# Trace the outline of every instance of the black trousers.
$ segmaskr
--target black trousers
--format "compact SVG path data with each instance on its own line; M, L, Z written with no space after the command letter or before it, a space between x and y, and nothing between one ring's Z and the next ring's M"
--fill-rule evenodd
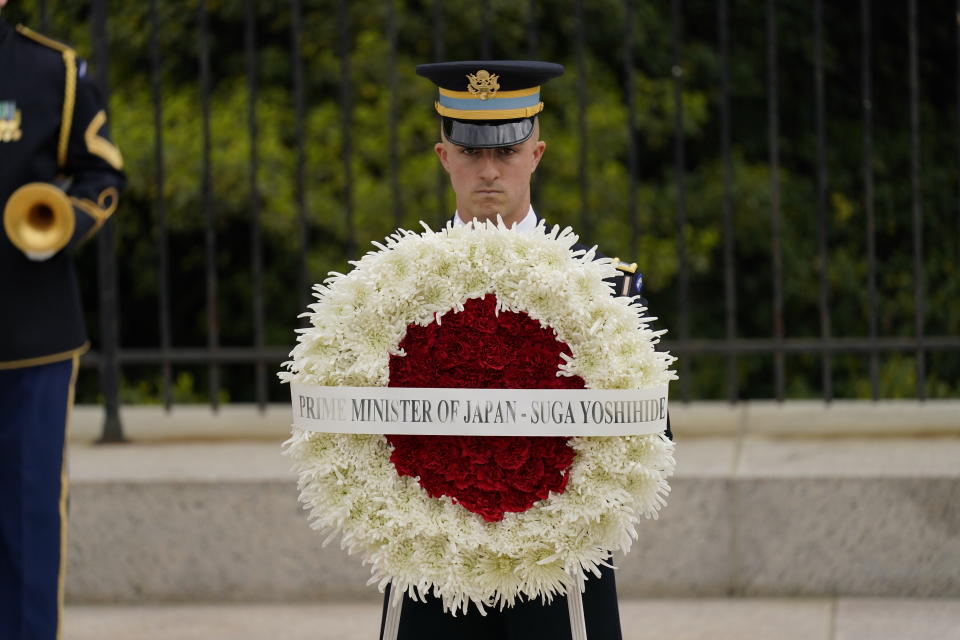
M440 600L430 597L426 603L416 602L407 597L403 601L399 627L398 640L551 640L570 640L569 616L566 597L557 597L548 605L541 604L539 600L517 603L514 607L490 611L483 617L475 607L470 608L467 614L458 613L456 617L444 612ZM601 578L588 575L583 600L588 640L622 640L614 571L601 566ZM383 637L383 629L390 592L388 587L384 602L380 636Z
M5 640L53 640L60 637L59 620L62 606L66 535L65 519L67 492L64 471L64 453L65 431L71 407L78 360L74 359L17 369L0 370L0 639Z

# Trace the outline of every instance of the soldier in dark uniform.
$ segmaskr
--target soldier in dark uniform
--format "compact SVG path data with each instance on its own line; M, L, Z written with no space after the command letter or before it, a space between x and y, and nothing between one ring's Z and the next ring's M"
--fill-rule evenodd
M14 28L0 17L0 208L6 212L0 238L0 492L0 638L7 640L44 640L58 638L63 598L66 539L65 431L71 409L79 356L88 348L72 254L75 245L98 230L116 209L124 182L121 154L108 138L105 105L73 49L19 26ZM67 216L39 222L67 229L63 249L35 251L18 240L24 206L32 207L30 200L10 198L21 186L45 182L48 196L60 202ZM41 200L42 210L50 211L51 201Z
M472 220L495 220L498 215L520 233L535 230L538 218L531 205L530 181L547 146L539 137L540 87L544 82L563 73L562 65L527 61L470 61L419 65L415 71L439 86L439 96L435 106L441 118L441 141L434 145L438 158L451 179L457 205L452 224L464 224ZM402 604L398 636L399 640L471 640L548 638L552 640L570 639L571 633L566 597L555 598L549 605L538 600L519 603L512 608L480 614L475 608L455 617L443 611L440 599L430 597L424 604L406 597ZM601 578L589 577L583 597L587 634L590 640L620 640L621 634L614 571L603 567ZM641 279L635 264L616 263L622 275L610 283L616 295L638 295ZM385 617L389 591L383 607Z

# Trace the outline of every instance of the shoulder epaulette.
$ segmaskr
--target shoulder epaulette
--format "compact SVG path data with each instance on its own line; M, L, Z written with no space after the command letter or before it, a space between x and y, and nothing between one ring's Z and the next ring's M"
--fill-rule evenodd
M62 168L66 165L67 153L72 125L74 108L76 97L77 67L76 52L67 45L42 35L22 25L17 25L16 30L19 34L44 46L60 52L65 66L65 82L63 106L57 157L58 166Z
M637 263L633 263L627 264L620 261L620 259L615 257L613 260L613 266L618 269L627 273L632 274L636 272L638 267Z
M642 274L637 272L638 267L637 263L625 263L620 261L620 259L615 257L612 263L614 267L623 273L623 283L619 295L624 296L630 296L639 295L642 288L643 278Z

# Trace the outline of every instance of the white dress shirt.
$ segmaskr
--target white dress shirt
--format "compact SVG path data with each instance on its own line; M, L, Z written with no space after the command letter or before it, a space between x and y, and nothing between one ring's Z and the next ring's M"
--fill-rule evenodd
M538 220L531 204L525 217L511 227L513 229L520 232L529 232L536 228ZM455 212L453 221L455 226L461 226L466 224L461 218L458 210Z

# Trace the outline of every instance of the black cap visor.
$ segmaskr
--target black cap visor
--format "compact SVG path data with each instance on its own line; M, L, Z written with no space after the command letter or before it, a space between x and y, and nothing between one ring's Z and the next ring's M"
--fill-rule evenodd
M466 121L443 117L442 125L445 138L456 145L471 148L494 148L515 145L523 142L531 136L534 128L534 117L502 121Z

